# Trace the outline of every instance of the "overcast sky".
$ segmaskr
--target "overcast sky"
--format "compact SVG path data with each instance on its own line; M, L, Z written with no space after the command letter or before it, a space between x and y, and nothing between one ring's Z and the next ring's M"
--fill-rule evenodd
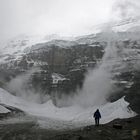
M139 4L140 6L139 0L0 0L0 40L6 39L10 37L13 37L19 34L54 34L58 34L64 36L80 35L85 34L91 33L94 26L100 24L107 22L113 19L118 19L132 15L133 15L135 9L140 9Z

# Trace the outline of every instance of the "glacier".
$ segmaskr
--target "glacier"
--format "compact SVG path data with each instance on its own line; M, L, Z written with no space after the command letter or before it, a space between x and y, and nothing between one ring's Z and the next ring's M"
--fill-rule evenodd
M110 102L103 104L99 106L93 106L86 108L80 107L82 106L75 105L67 107L62 107L60 108L55 106L51 100L47 101L46 103L40 104L33 102L28 101L19 97L13 95L1 88L0 89L0 104L3 104L17 108L23 111L27 114L35 118L40 126L40 127L49 128L59 129L70 128L80 127L94 124L93 113L98 107L100 111L102 116L101 120L101 124L104 124L118 118L128 118L136 116L136 113L132 111L129 107L129 103L125 101L124 97L112 103ZM0 113L6 113L10 111L4 107L0 105Z

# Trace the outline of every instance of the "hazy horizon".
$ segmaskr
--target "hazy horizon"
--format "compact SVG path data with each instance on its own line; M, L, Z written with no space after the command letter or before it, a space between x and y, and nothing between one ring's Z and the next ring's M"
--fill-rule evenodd
M1 21L0 26L1 34L0 41L16 36L20 34L36 34L43 35L56 34L62 36L75 36L93 33L96 32L95 26L112 21L120 20L120 19L134 16L139 13L140 3L138 0L104 0L106 1L98 0L11 0L13 1L7 0L0 0L0 17Z

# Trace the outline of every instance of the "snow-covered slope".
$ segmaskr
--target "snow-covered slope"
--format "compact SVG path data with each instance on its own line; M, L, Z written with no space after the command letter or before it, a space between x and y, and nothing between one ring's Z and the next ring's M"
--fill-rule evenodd
M10 110L9 110L3 106L1 104L0 106L0 114L3 113L1 114L6 113L10 112Z
M100 32L95 34L87 35L66 40L66 38L62 38L57 36L52 37L36 36L21 35L17 37L12 39L7 42L0 44L0 64L3 63L8 63L8 62L20 59L22 56L31 51L37 50L43 48L46 50L46 46L53 46L53 45L61 47L68 47L79 44L91 44L94 42L95 42L99 41L100 43L107 40L108 36L105 35L104 37L102 34L102 30L104 33L104 28L108 28L105 30L111 30L111 29L116 32L119 32L120 39L125 39L137 37L140 35L140 22L139 18L137 19L126 19L126 20L113 23L106 23L101 26L97 27L100 28Z
M98 108L100 109L102 116L101 123L106 123L114 119L119 118L127 118L132 117L136 115L132 110L128 108L129 103L124 100L124 98L122 98L117 101L113 103L107 103L101 106L96 106L85 108L80 107L82 106L74 105L74 106L58 108L55 106L54 105L51 100L43 104L39 104L26 101L18 97L12 95L6 91L0 88L0 103L15 107L20 109L31 115L35 116L38 118L38 122L42 125L48 127L48 122L44 120L46 120L49 119L57 121L62 121L73 124L73 125L80 126L86 125L94 123L92 116L93 116L93 112ZM41 118L45 118L43 120L39 119Z
M49 40L44 39L44 36L32 36L24 35L20 35L12 39L2 43L0 43L0 59L1 57L0 63L6 63L12 60L12 61L20 59L22 56L26 54L25 50L27 50L31 48L33 44L34 45L38 43L42 43L47 41Z
M41 36L32 36L24 35L20 35L16 37L11 39L12 40L8 40L8 41L3 43L2 45L1 43L1 49L2 47L1 53L6 54L14 54L22 52L27 48L32 46L33 45L37 43L47 41Z
M140 31L140 30L135 30L138 29L139 29L140 25L140 18L138 17L136 18L130 18L120 21L117 23L116 22L112 28L113 30L117 32L120 32L133 31L131 32L136 31Z

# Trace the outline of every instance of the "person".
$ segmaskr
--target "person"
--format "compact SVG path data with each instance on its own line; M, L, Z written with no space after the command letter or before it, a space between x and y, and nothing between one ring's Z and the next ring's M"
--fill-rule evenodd
M99 121L101 117L101 115L99 109L97 109L94 114L95 121L95 125L98 126L99 126Z

